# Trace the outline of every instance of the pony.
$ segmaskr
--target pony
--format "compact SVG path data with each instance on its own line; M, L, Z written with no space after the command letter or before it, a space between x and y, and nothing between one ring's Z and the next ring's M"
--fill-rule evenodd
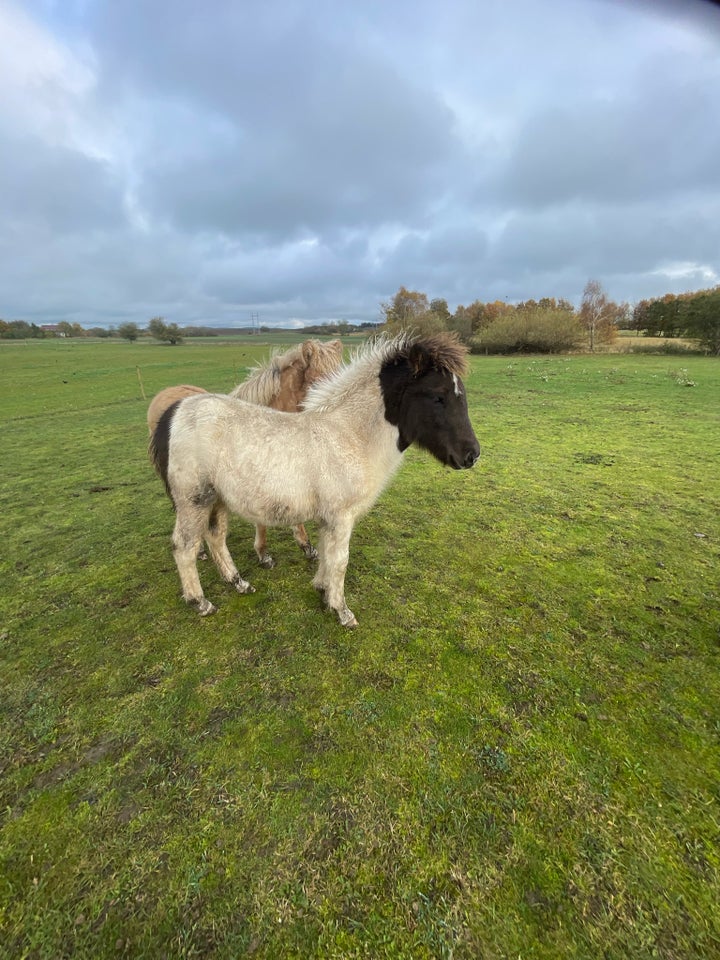
M229 396L274 409L292 413L297 412L310 386L320 379L336 370L342 361L343 348L340 339L324 342L315 339L310 339L280 354L273 354L267 363L254 367L248 378L233 389ZM186 384L164 388L152 399L147 412L148 431L151 436L164 412L175 403L189 396L208 393L203 388ZM260 566L271 569L276 563L267 550L267 526L256 523L254 547ZM304 525L300 523L292 527L294 539L308 560L317 560L318 553L311 543Z
M312 584L343 626L354 627L359 623L345 601L344 590L350 539L356 521L368 512L401 464L405 450L413 443L454 469L471 468L481 452L469 418L465 389L460 376L467 370L467 349L450 333L419 337L408 333L369 341L339 370L310 388L300 413L291 414L256 406L223 395L203 394L186 397L163 412L149 443L149 455L177 512L171 543L185 601L204 617L217 609L203 594L196 563L197 550L204 538L221 577L243 595L255 590L239 573L225 544L229 512L264 525L282 525L314 520L319 524L319 564Z

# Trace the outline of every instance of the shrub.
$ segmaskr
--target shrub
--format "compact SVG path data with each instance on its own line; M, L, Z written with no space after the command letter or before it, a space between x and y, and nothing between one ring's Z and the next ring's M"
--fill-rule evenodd
M576 348L583 339L583 331L575 315L566 311L539 308L525 311L517 311L510 315L501 317L482 330L471 342L472 353L507 353L526 352L557 353Z

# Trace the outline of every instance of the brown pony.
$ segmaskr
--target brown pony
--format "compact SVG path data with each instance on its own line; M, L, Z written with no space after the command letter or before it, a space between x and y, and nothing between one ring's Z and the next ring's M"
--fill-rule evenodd
M315 339L310 339L280 354L273 354L267 362L254 368L248 378L231 391L230 397L281 411L293 413L298 412L310 386L337 370L341 364L343 350L341 340L335 340L324 343ZM207 393L202 387L184 384L163 389L152 399L147 412L148 431L152 436L163 413L173 405L186 397ZM267 527L257 524L254 547L261 567L272 568L275 562L267 552ZM306 557L312 560L317 558L317 552L311 543L304 525L298 524L292 528L294 537Z

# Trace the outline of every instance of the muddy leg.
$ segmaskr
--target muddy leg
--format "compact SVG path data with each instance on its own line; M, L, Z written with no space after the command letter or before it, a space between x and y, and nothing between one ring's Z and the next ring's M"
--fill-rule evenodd
M318 531L318 557L319 561L317 570L312 582L313 586L321 595L324 602L327 588L327 575L326 552L327 531L325 524L320 524Z
M322 592L327 605L336 612L342 625L348 627L358 626L358 621L345 602L344 591L344 581L349 555L349 543L353 525L352 519L335 520L334 523L321 528L319 546L320 561L318 572L312 584Z
M300 548L308 560L314 560L318 559L318 551L312 545L304 525L300 524L292 528L294 537Z
M275 562L272 556L267 553L267 527L260 525L256 525L256 529L254 544L254 548L261 566L267 569L271 569L275 566Z
M205 538L208 547L212 558L223 579L233 584L238 592L243 594L255 592L254 588L240 576L227 547L226 540L228 525L228 512L224 505L216 503L211 510Z
M173 552L181 582L183 597L187 603L195 607L201 616L206 616L215 612L217 608L204 596L197 569L196 559L207 525L208 510L189 504L180 504L177 508L176 521L172 539Z

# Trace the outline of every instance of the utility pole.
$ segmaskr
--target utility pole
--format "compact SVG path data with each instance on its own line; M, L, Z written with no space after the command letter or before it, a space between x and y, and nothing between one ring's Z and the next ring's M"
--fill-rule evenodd
M259 336L259 314L254 311L251 315L251 323L252 333Z

